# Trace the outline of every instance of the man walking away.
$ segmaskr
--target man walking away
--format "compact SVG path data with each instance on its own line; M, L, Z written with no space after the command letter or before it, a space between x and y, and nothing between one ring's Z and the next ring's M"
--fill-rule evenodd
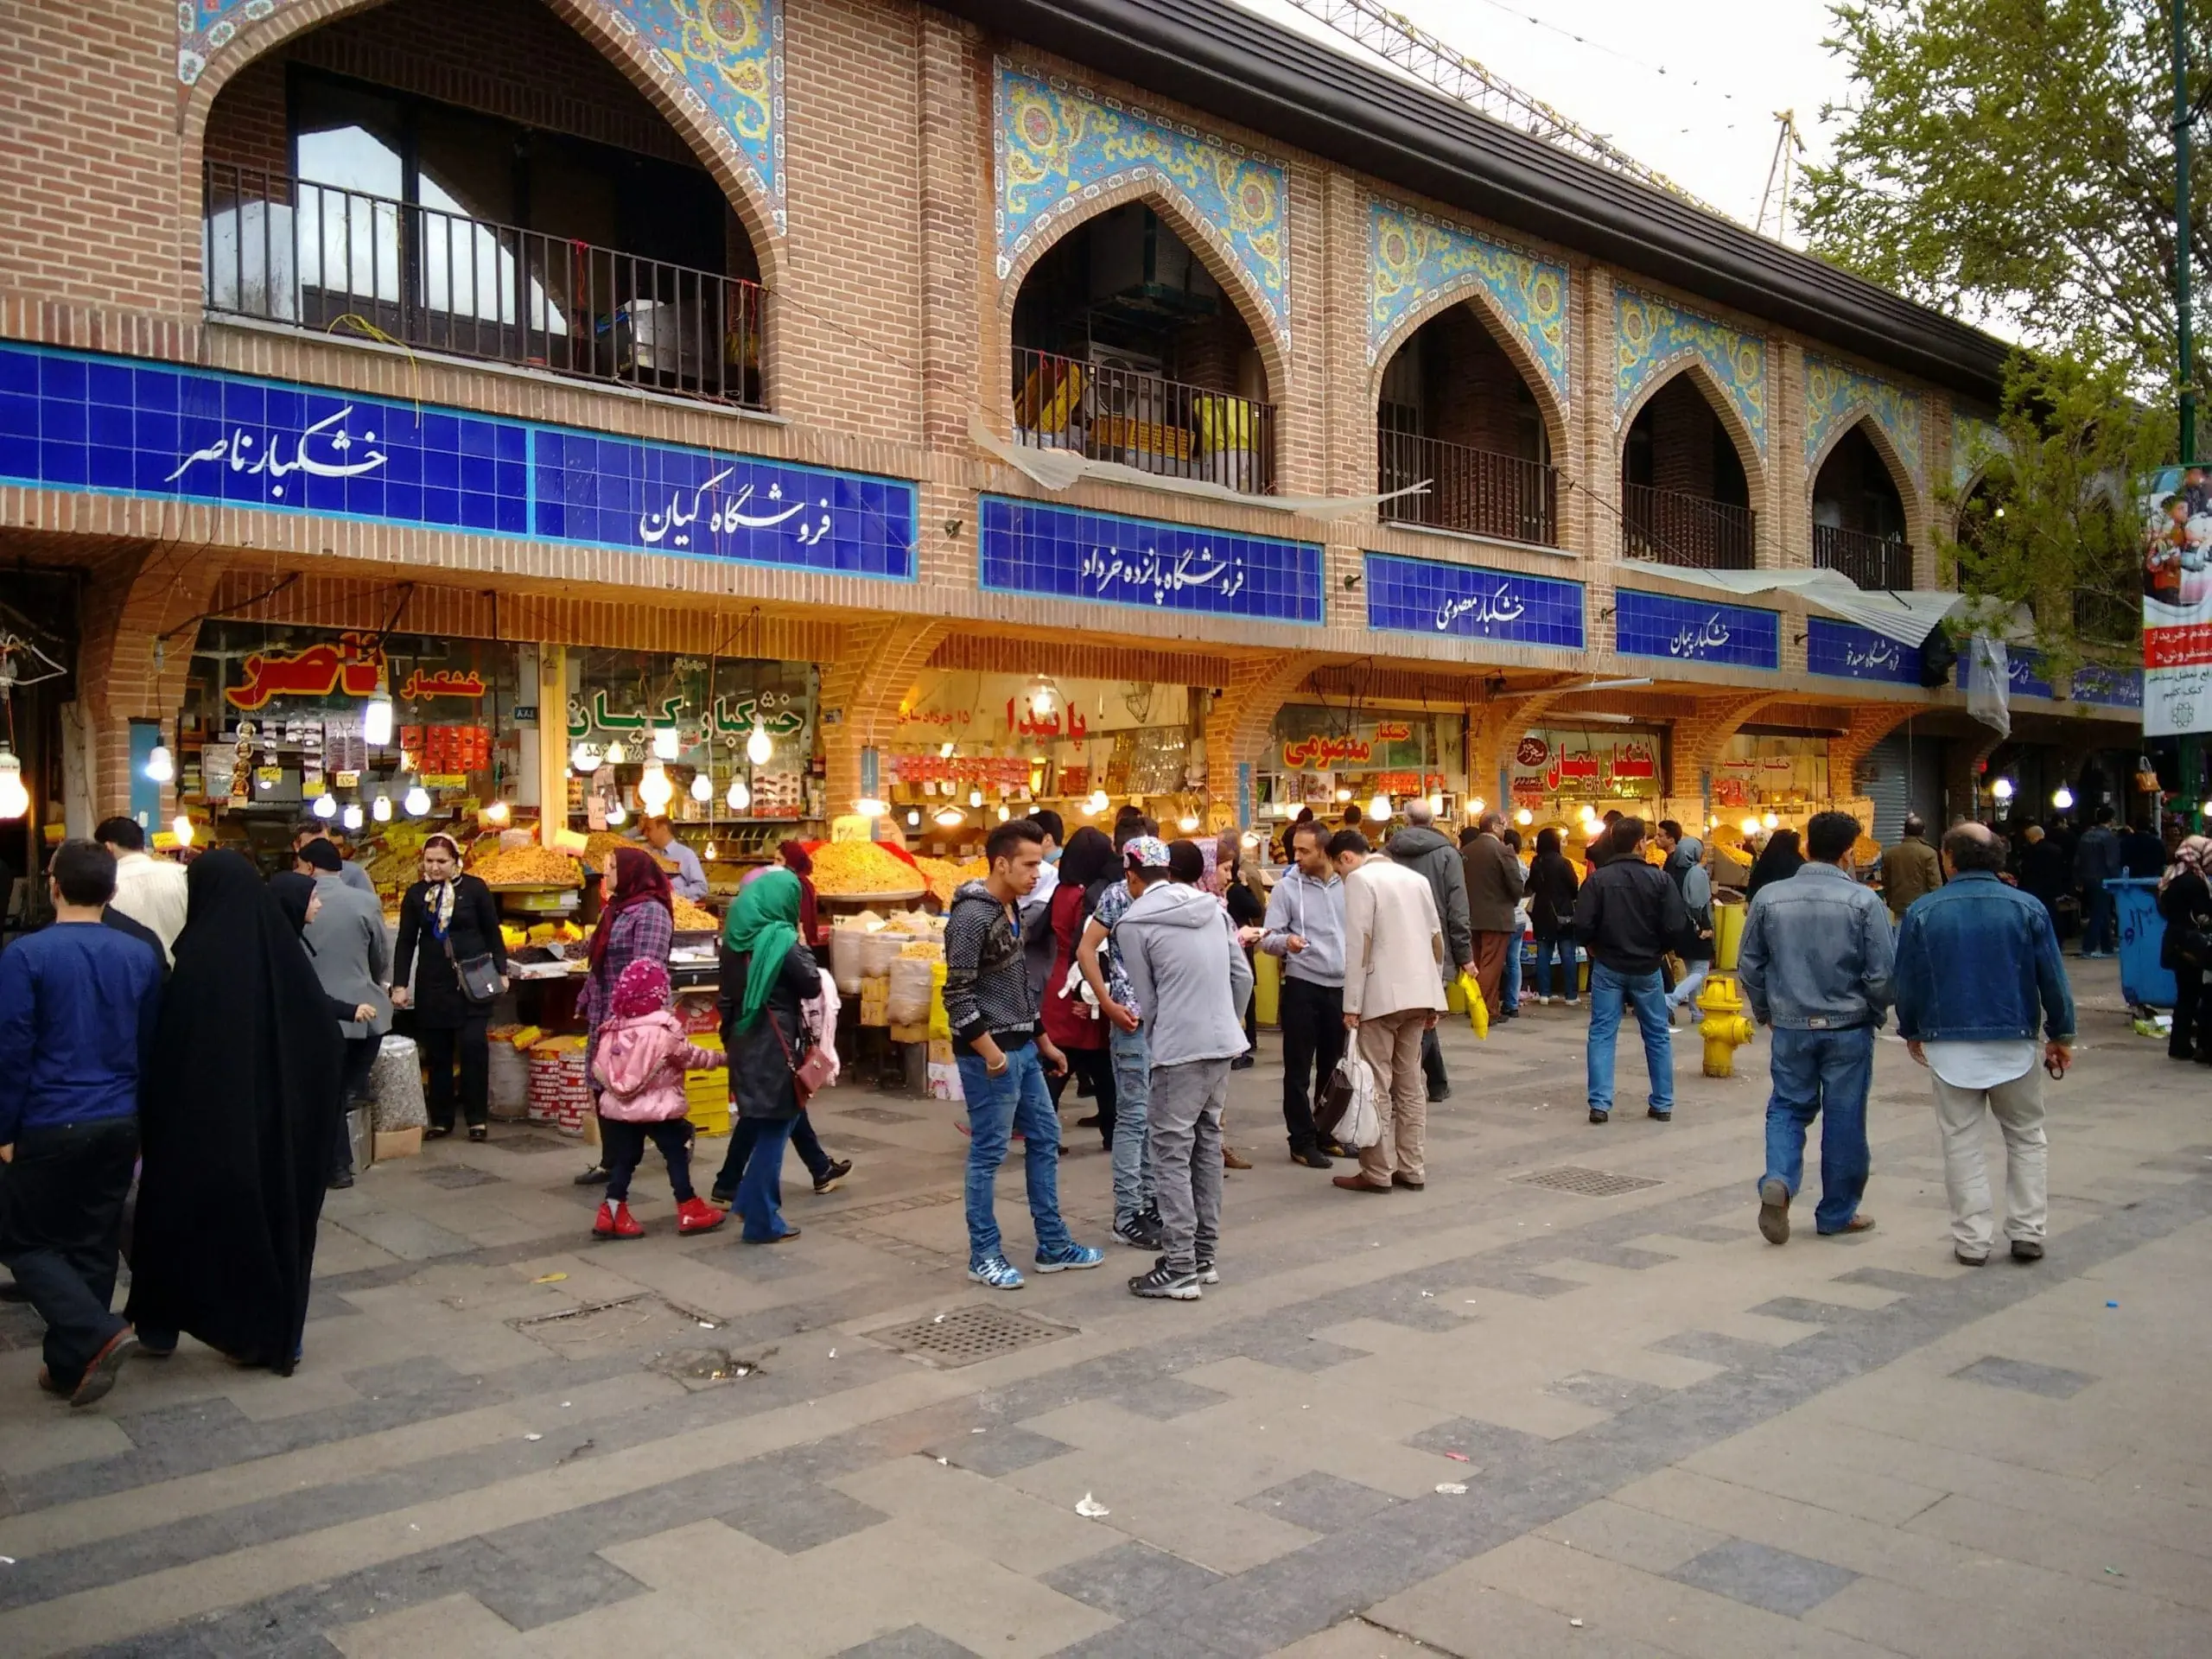
M1500 838L1506 822L1503 812L1491 810L1479 818L1474 836L1463 843L1459 855L1466 887L1473 942L1473 971L1487 1008L1493 1016L1502 1012L1507 952L1518 950L1520 937L1516 910L1525 891L1524 874L1518 859Z
M1123 878L1105 887L1096 900L1077 950L1077 963L1109 1023L1109 1046L1116 1083L1116 1134L1111 1155L1115 1207L1114 1239L1134 1248L1158 1250L1161 1247L1149 1149L1148 1120L1151 1060L1142 1009L1129 982L1114 930L1149 883L1168 880L1168 849L1152 833L1149 820L1138 818L1122 848Z
M1678 822L1665 819L1659 824L1656 842L1666 859L1663 869L1681 896L1690 925L1690 936L1683 940L1680 952L1688 971L1666 999L1669 1026L1678 1012L1688 1011L1694 1022L1695 1000L1709 975L1713 953L1715 931L1710 874L1703 863L1704 846L1697 837L1686 836Z
M1279 1009L1284 1060L1283 1113L1292 1161L1315 1169L1331 1168L1332 1160L1320 1147L1309 1100L1325 1092L1344 1052L1344 888L1329 858L1325 826L1309 821L1294 826L1289 842L1294 867L1278 880L1270 896L1259 947L1284 962Z
M2164 874L2166 862L2164 849L2158 837L2139 823L2128 828L2121 836L2121 855L2125 875L2132 879L2157 880Z
M1025 1281L1006 1258L995 1211L995 1180L1015 1129L1026 1137L1026 1187L1037 1239L1035 1263L1039 1273L1096 1268L1103 1253L1073 1242L1061 1217L1058 1192L1058 1127L1044 1069L1065 1070L1065 1059L1039 1028L1039 988L1028 978L1015 906L1036 887L1043 858L1043 833L1028 819L996 825L984 844L989 874L956 890L944 936L947 975L944 995L971 1128L964 1194L973 1281L998 1289L1019 1289Z
M1806 830L1808 860L1795 875L1764 887L1751 906L1738 960L1738 982L1758 1024L1772 1027L1771 1090L1767 1113L1765 1173L1758 1185L1760 1231L1772 1244L1788 1242L1789 1203L1802 1185L1804 1134L1816 1115L1822 1118L1821 1162L1822 1193L1815 1217L1822 1236L1856 1234L1873 1228L1873 1218L1857 1213L1871 1167L1865 1120L1875 1038L1892 995L1892 938L1879 899L1841 867L1862 827L1847 813L1815 814ZM1971 958L1954 958L1953 972Z
M1605 859L1579 892L1574 932L1589 956L1592 1017L1586 1058L1588 1119L1593 1124L1608 1123L1613 1105L1616 1042L1625 1004L1635 1014L1641 1032L1649 1082L1648 1116L1662 1122L1672 1121L1673 1100L1672 1052L1662 974L1662 958L1685 941L1689 922L1681 894L1663 871L1643 860L1644 826L1640 819L1623 817L1604 838Z
M302 935L325 994L342 1003L376 1010L375 1020L340 1021L345 1049L339 1098L340 1106L329 1186L346 1189L355 1183L346 1113L364 1094L391 1017L386 987L391 968L389 944L378 902L345 884L336 849L327 839L305 842L297 855L296 869L315 879L321 905Z
M149 855L143 830L133 818L116 816L100 823L95 830L95 838L111 854L116 863L116 891L109 906L148 928L159 941L165 969L172 962L174 942L184 925L187 907L186 872L180 864Z
M2029 823L2024 832L2024 842L2018 861L2018 886L2044 906L2056 931L2058 925L2058 904L2068 885L2068 864L2059 842L2039 824Z
M328 825L321 820L308 817L297 822L293 828L293 848L296 860L303 846L315 840L329 841ZM341 856L340 876L346 885L373 899L378 896L375 884L362 865Z
M2095 807L2091 828L2082 835L2075 852L2074 875L2082 894L2084 923L2081 955L2084 959L2109 957L2116 948L2116 922L2113 896L2105 885L2106 880L2120 876L2126 869L2119 836L2113 827L2114 810L2109 804Z
M1927 842L1925 821L1915 812L1904 818L1900 840L1884 853L1880 867L1881 893L1895 925L1919 898L1942 886L1943 878L1936 850Z
M1421 1035L1433 1027L1445 1005L1440 969L1446 959L1442 927L1428 882L1402 866L1370 857L1368 843L1357 830L1344 830L1332 838L1329 851L1344 884L1346 976L1343 1000L1343 1025L1356 1034L1360 1056L1374 1071L1382 1132L1375 1145L1359 1150L1360 1173L1332 1179L1333 1185L1346 1191L1386 1193L1395 1185L1420 1191L1425 1185L1426 1099L1419 1068Z
M1151 1010L1147 1035L1152 1065L1147 1116L1164 1253L1149 1273L1129 1279L1130 1291L1143 1299L1198 1300L1202 1285L1219 1282L1216 1267L1223 1174L1221 1124L1232 1060L1247 1051L1241 1015L1254 980L1230 919L1215 895L1201 887L1174 880L1147 885L1114 929L1126 972L1139 1005ZM1179 842L1170 849L1171 870L1175 855L1192 843Z
M105 1396L137 1343L131 1326L111 1312L123 1208L137 1156L137 1102L159 1011L162 965L154 950L100 923L115 889L115 859L99 842L70 839L56 849L48 874L56 922L0 953L0 1255L46 1324L40 1386L82 1407Z
M2075 1013L2055 933L2041 905L1999 880L2004 846L1986 827L1967 821L1945 834L1942 852L1952 881L1909 911L1897 941L1897 993L1900 1030L1914 1058L1930 1069L1937 1107L1956 1260L1968 1267L1984 1265L1993 1242L1992 1198L1983 1151L1984 1111L1997 1118L2006 1150L2006 1230L2013 1259L2024 1263L2043 1258L2047 1214L2047 1147L2040 1061L2062 1076L2071 1062Z
M1475 962L1469 918L1469 894L1458 851L1448 839L1433 828L1433 814L1425 799L1414 798L1404 808L1408 827L1391 838L1385 849L1391 862L1421 875L1429 884L1435 907L1443 926L1446 954L1440 968L1440 982L1447 986L1463 966L1471 968ZM1439 1103L1449 1097L1450 1089L1439 1041L1433 1027L1421 1039L1421 1060L1428 1103Z

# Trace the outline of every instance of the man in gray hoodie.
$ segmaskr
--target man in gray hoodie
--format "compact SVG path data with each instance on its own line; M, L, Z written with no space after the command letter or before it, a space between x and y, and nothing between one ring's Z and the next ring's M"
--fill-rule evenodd
M1459 850L1433 827L1433 813L1426 800L1416 798L1404 807L1408 827L1392 837L1385 849L1390 863L1411 869L1428 880L1444 931L1447 957L1440 966L1447 989L1463 966L1471 974L1476 959L1471 922L1469 890ZM1438 1103L1450 1097L1449 1084L1436 1031L1432 1027L1423 1033L1421 1059L1428 1102Z
M1146 1014L1151 1065L1148 1132L1164 1250L1153 1270L1128 1281L1133 1294L1144 1298L1198 1300L1203 1284L1218 1282L1215 1265L1223 1177L1221 1122L1232 1059L1247 1051L1241 1015L1254 980L1225 909L1216 896L1195 885L1203 872L1203 856L1195 843L1180 840L1170 847L1168 880L1132 872L1129 886L1141 890L1114 928L1115 940L1134 993Z

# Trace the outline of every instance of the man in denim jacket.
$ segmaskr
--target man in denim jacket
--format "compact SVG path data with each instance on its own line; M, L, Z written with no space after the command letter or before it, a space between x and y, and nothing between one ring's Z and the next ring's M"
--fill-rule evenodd
M2055 931L2043 905L1998 879L2005 861L2005 844L1986 826L1966 822L1947 832L1941 848L1949 884L1915 903L1906 913L1897 939L1897 988L1900 1029L1915 1059L1931 1070L1936 1099L1956 1260L1977 1268L1986 1262L1993 1241L1992 1200L1982 1148L1984 1109L1997 1118L2006 1147L2006 1230L2013 1259L2026 1263L2042 1259L2047 1213L2046 1141L2040 1060L2061 1075L2070 1063L2075 1014Z
M1815 1115L1822 1117L1821 1198L1815 1211L1816 1230L1825 1236L1871 1230L1875 1222L1858 1211L1872 1166L1865 1121L1876 1034L1891 998L1892 947L1890 921L1881 899L1840 867L1862 830L1858 819L1840 812L1822 812L1810 819L1805 836L1808 861L1794 876L1764 886L1751 904L1739 952L1738 982L1758 1023L1772 1027L1771 1090L1766 1121L1766 1171L1758 1185L1760 1231L1772 1244L1789 1238L1789 1205L1802 1184L1804 1135Z

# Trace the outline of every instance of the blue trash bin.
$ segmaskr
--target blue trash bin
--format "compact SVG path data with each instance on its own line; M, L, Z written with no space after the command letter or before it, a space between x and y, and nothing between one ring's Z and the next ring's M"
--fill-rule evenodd
M2104 885L2113 895L2118 923L2120 976L2123 995L2129 1004L2171 1009L2175 1004L2177 990L2173 972L2159 964L2165 923L2156 907L2158 880L2147 878L2109 878Z

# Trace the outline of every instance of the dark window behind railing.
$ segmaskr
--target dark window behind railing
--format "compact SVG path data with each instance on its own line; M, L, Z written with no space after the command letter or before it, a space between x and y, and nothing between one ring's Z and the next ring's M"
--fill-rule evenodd
M205 169L203 296L207 310L327 333L389 338L406 346L741 404L764 408L762 292L758 283L644 258L569 239L232 164L209 162Z
M1751 509L1644 485L1624 483L1623 490L1623 516L1628 556L1694 568L1747 570L1754 566L1757 517Z
M1209 481L1246 494L1274 491L1274 406L1263 402L1018 346L1013 352L1014 435L1017 442L1030 447L1069 450L1089 459L1124 464L1148 473Z
M1544 463L1469 448L1401 431L1378 428L1378 492L1385 494L1425 482L1431 486L1423 493L1396 496L1380 504L1379 513L1383 519L1545 545L1556 543L1556 471Z
M1910 544L1901 540L1817 524L1813 526L1813 551L1815 566L1842 572L1861 588L1872 590L1910 590L1913 587L1913 551Z

